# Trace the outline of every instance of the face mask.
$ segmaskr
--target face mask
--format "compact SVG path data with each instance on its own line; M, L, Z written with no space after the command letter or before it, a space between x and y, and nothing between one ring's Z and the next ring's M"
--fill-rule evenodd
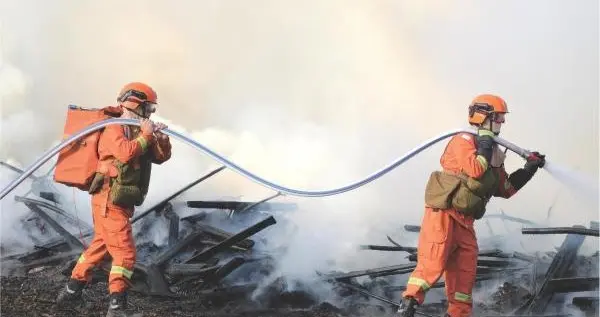
M501 129L502 123L492 122L491 126L491 130L494 134L498 135L500 133Z
M500 132L502 124L505 122L505 114L503 113L497 113L492 116L491 132L492 130L497 136Z
M129 110L139 117L142 118L148 119L152 113L156 112L156 108L155 104L149 103L145 103L145 102L140 104L138 108L135 110Z
M502 125L505 121L504 114L502 113L496 113L498 114L494 114L487 118L481 126L485 129L492 131L494 134L498 135L500 134Z
M156 105L151 103L142 103L142 105L144 108L144 110L145 114L149 116L149 115L154 113L156 110Z

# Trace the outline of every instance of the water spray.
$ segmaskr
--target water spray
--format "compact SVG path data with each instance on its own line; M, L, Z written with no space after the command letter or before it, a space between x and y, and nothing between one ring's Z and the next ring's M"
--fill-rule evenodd
M282 195L298 196L303 197L323 197L336 195L359 188L375 180L391 171L404 163L419 153L433 145L447 138L460 133L468 133L477 135L477 131L473 128L465 128L448 131L424 142L386 166L374 172L363 179L341 187L323 190L304 190L285 187L267 180L250 172L225 158L204 145L194 140L187 136L167 128L161 131L167 135L175 138L189 145L242 176L249 179L262 186L273 190ZM133 119L128 119L118 118L101 121L91 125L74 134L44 153L43 155L20 174L18 178L9 183L0 193L0 200L2 199L35 171L40 168L43 164L70 144L91 133L101 129L107 126L116 124L125 125L140 126L140 121ZM510 150L525 159L533 153L499 137L494 137L494 141Z

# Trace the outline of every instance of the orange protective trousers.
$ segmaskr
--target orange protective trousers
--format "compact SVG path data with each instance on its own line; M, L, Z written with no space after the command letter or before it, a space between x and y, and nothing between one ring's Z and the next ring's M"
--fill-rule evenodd
M447 313L452 317L466 317L471 315L472 309L472 300L471 293L475 282L478 252L478 245L473 227L460 222L455 217L460 217L455 210L442 210L426 208L421 227L417 250L417 264L408 281L406 290L402 296L415 298L419 304L423 303L427 290L438 281L442 274L444 274L446 292L449 304Z
M90 270L95 266L103 261L105 256L109 254L112 258L112 266L109 275L109 292L114 293L123 292L127 290L130 284L129 280L131 277L136 258L136 253L134 239L132 233L132 229L129 217L121 208L108 204L106 207L98 205L92 204L93 219L94 225L94 238L89 246L80 257L72 273L71 277L76 280L85 281L90 281Z

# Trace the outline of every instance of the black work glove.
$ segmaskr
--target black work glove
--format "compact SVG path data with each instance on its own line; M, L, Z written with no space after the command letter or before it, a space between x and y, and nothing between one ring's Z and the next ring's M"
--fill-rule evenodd
M543 167L545 164L545 155L538 153L540 152L534 151L527 157L526 162L523 169L527 170L533 174L538 170L536 169Z
M494 134L491 131L483 129L479 129L477 139L477 155L481 155L487 160L488 164L491 162L493 151L493 147L494 143L493 138Z
M509 181L513 186L516 190L520 190L525 184L529 182L536 172L538 168L543 167L545 163L545 155L543 155L538 152L532 152L526 160L524 167L519 169L512 173L509 177Z

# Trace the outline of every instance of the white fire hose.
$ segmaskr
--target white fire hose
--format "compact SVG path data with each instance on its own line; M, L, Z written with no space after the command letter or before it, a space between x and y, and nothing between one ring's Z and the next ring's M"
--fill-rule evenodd
M356 189L373 181L386 174L410 159L417 154L435 144L447 138L462 132L473 134L478 134L475 129L467 128L448 131L424 142L404 155L400 157L386 166L374 172L363 179L337 188L321 190L305 190L290 188L271 182L242 168L198 142L184 135L169 129L165 129L161 131L167 135L176 138L202 152L230 169L262 186L269 188L281 194L285 194L293 196L312 197L322 197L335 195ZM116 119L109 119L95 123L76 133L44 153L41 157L32 164L16 179L10 182L0 193L0 201L22 182L51 158L73 142L78 140L88 134L110 125L118 124L140 126L140 121L132 119L126 119L118 118ZM498 137L494 137L494 141L522 157L526 158L532 153L508 141Z

